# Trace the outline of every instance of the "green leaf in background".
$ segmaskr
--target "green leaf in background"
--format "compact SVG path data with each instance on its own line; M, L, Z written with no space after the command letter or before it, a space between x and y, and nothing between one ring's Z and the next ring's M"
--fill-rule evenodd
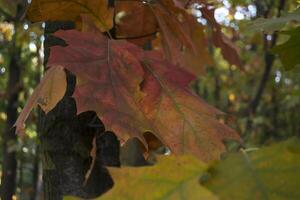
M135 168L131 167L117 168L110 168L109 170L114 180L115 184L113 188L101 197L98 200L115 200L119 199L126 200L152 200L161 199L168 200L170 199L175 200L179 199L196 200L216 200L217 198L210 192L199 184L199 178L207 168L207 165L193 157L189 156L182 156L178 157L172 156L166 156L159 159L157 164L155 166L151 166Z
M249 23L249 29L255 31L268 31L272 32L278 30L279 30L284 27L285 24L291 21L295 21L300 22L300 7L293 12L287 14L281 17L277 18L259 18Z
M1 10L2 10L7 14L11 16L15 16L18 3L22 0L0 0L0 6Z
M286 69L291 69L295 67L300 65L300 49L299 51L300 43L300 27L298 27L296 28L282 33L290 35L290 38L284 43L280 45L275 46L272 51L273 52L279 55L279 57L283 65Z
M300 182L300 140L297 138L293 138L288 141L273 145L259 150L246 153L245 151L229 155L226 159L218 163L209 170L210 174L210 178L206 181L202 182L204 186L208 188L223 200L244 200L248 199L255 200L295 200L300 199L300 192L299 188Z

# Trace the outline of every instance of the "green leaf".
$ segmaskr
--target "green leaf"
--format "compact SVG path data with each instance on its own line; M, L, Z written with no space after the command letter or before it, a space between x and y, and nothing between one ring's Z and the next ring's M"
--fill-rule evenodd
M289 31L283 32L284 33L290 35L290 38L284 43L280 45L275 46L271 51L279 55L279 57L284 67L288 70L300 65L300 49L299 51L300 43L300 27L298 27Z
M219 162L209 170L210 174L210 178L206 181L201 183L224 200L242 200L246 199L265 200L293 200L300 199L300 192L299 188L300 182L300 142L298 138L294 138L287 141L268 147L260 149L262 150L248 152L244 151L230 155L223 161Z
M278 30L279 30L284 27L285 24L291 21L295 21L299 22L300 20L300 7L293 12L287 14L281 17L277 18L259 18L249 23L249 28L250 30L259 31L268 31L272 32Z
M65 200L82 200L82 198L71 196L66 196L62 199Z
M116 168L110 168L109 170L114 180L115 184L113 188L101 197L98 200L114 200L118 199L127 200L155 200L162 199L167 200L171 199L174 200L178 199L199 200L203 199L208 200L216 200L217 198L209 191L199 184L199 178L207 168L207 165L193 157L189 156L183 156L179 157L171 156L166 156L159 159L157 165L153 166L135 168L131 167L125 167L120 169Z

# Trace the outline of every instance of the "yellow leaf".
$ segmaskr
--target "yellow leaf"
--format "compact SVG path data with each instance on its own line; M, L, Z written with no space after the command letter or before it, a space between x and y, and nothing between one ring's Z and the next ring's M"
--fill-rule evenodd
M268 199L273 200L293 200L300 199L300 192L299 188L300 182L300 140L297 138L292 138L287 141L257 150L253 149L245 150L239 153L229 154L227 158L223 161L219 161L215 166L208 170L209 174L207 180L202 182L204 186L211 190L223 200L248 200L246 199L264 200Z
M191 156L183 156L179 157L173 156L164 156L159 159L157 165L137 168L130 167L118 168L108 168L114 180L115 184L113 188L101 197L98 200L114 200L118 199L129 200L152 200L156 199L175 200L179 199L198 200L216 200L217 198L209 191L203 187L200 186L199 182L199 178L207 168L207 165Z

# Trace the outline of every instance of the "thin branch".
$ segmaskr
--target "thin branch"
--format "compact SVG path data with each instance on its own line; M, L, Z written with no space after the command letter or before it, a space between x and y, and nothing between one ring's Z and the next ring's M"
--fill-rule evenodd
M270 54L269 49L273 48L275 45L277 41L278 36L277 32L273 32L271 42L269 43L267 39L267 35L265 33L264 38L264 44L265 54L264 58L265 62L265 69L263 74L259 85L255 96L251 102L249 106L249 110L250 114L255 114L257 108L260 102L261 98L266 86L266 84L269 78L271 71L275 58L275 57L271 52ZM278 8L277 18L281 16L281 12L284 8L285 2L285 0L280 0ZM269 8L267 12L264 14L269 13L269 12L271 8Z

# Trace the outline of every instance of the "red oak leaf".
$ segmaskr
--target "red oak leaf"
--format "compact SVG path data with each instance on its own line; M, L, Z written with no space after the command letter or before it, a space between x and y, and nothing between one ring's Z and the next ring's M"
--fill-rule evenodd
M208 51L208 48L205 39L203 28L196 20L193 16L188 13L184 8L179 7L174 4L172 0L165 0L163 1L158 1L157 3L149 5L158 22L160 30L162 37L162 46L164 50L166 57L169 61L182 67L192 73L199 75L205 71L205 65L210 65L213 63Z
M177 67L159 59L157 55L153 52L147 52L145 58L144 67L145 71L145 75L141 90L145 93L142 103L142 107L146 114L147 118L151 120L152 124L156 128L163 143L167 145L174 153L181 154L192 154L196 155L205 161L211 160L219 157L221 153L225 151L225 147L221 140L226 139L240 139L236 132L224 124L220 123L215 117L223 113L209 105L200 98L187 89L187 85L190 81L188 77L190 77L189 73Z
M191 153L206 161L218 158L225 149L222 139L239 139L238 135L231 129L217 120L216 116L222 113L206 103L188 89L189 83L194 79L194 75L167 61L157 52L147 52L134 45L127 42L110 40L101 34L86 32L82 33L74 30L68 31L59 31L55 35L65 40L68 46L64 47L52 47L48 65L61 65L76 75L77 81L74 96L77 106L78 113L91 110L95 111L104 124L107 130L115 132L121 140L125 141L131 137L137 137L146 145L143 133L150 131L176 154Z
M144 139L140 133L146 130L150 130L150 125L138 106L138 101L143 95L139 89L139 84L141 83L144 72L140 62L135 55L139 49L132 44L122 41L117 41L109 40L100 34L91 33L87 32L83 33L73 30L68 31L58 31L55 35L65 40L68 45L66 48L58 46L52 47L48 65L55 65L55 63L59 63L67 69L76 75L77 79L76 87L73 96L76 99L77 111L79 113L94 109L105 125L107 129L115 132L121 139L125 141L131 137L137 137L145 144Z

